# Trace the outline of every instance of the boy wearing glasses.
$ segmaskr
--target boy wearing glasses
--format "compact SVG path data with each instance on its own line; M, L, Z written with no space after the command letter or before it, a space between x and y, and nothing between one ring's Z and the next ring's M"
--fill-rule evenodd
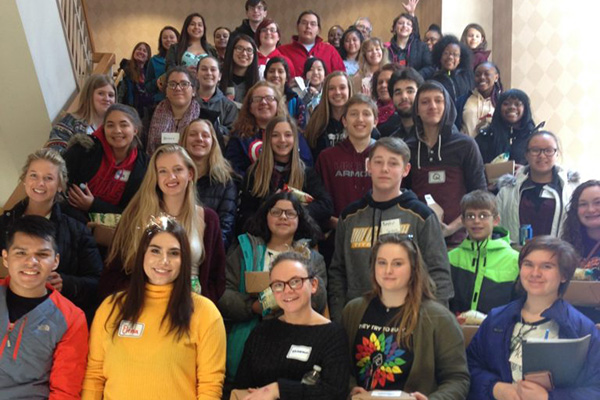
M470 310L477 310L487 315L492 308L509 303L512 299L514 283L519 275L518 260L518 252L511 248L509 234L507 230L498 226L500 219L495 197L491 193L481 190L477 190L465 195L460 202L462 222L469 236L456 248L449 252L453 285L455 289L455 296L450 302L451 311L458 313Z
M239 34L245 34L254 39L255 33L257 28L267 15L267 3L263 0L247 0L245 4L245 8L247 19L242 20L242 24L235 29L232 34L230 40L235 36Z

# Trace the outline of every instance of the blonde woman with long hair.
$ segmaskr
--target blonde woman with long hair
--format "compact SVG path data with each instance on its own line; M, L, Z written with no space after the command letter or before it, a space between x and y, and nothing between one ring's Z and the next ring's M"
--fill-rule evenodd
M319 176L312 168L306 167L300 157L298 148L299 138L297 127L293 119L288 116L280 116L272 119L266 128L262 151L259 156L257 162L250 167L244 179L242 186L241 198L238 219L238 227L242 228L246 221L267 197L281 190L285 190L285 186L300 190L312 196L314 200L307 205L307 209L312 218L319 223L325 223L333 213L333 203Z
M87 78L78 98L78 103L74 111L70 113L66 113L62 119L52 128L46 146L61 152L65 150L70 139L77 134L84 134L91 135L97 128L103 124L104 117L109 107L115 103L116 93L116 89L112 80L109 76L94 74Z
M366 40L362 43L358 61L359 67L358 71L352 78L353 87L354 87L356 91L371 97L372 82L373 74L381 69L381 67L387 63L388 57L388 51L381 40L378 38L371 38Z
M146 175L138 191L125 210L117 227L107 258L107 267L100 283L101 296L107 296L125 288L133 271L137 244L140 239L149 216L165 213L175 218L184 228L190 240L192 256L192 268L193 290L216 302L224 290L225 281L224 276L225 254L217 214L209 208L202 207L197 200L195 184L197 177L196 164L181 146L171 144L159 147L151 158Z
M317 159L320 152L326 148L334 146L345 138L344 128L341 120L343 113L344 107L353 93L353 89L351 81L346 72L340 71L334 71L327 76L323 85L322 98L309 120L305 131L305 135L312 152L313 159Z
M180 146L184 147L194 162L197 170L197 179L196 183L197 195L203 205L212 209L218 214L225 247L227 249L232 241L233 237L238 195L238 190L235 180L239 179L228 162L223 156L214 127L210 121L203 119L198 119L189 124L180 139Z

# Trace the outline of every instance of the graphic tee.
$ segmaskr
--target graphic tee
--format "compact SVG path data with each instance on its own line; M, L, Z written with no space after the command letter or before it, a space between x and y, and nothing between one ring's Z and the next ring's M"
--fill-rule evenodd
M392 319L403 312L403 307L386 308L377 296L370 303L357 330L354 346L354 372L359 385L367 390L381 389L388 390L403 390L413 362L413 353L399 346L397 342L398 326L390 323Z

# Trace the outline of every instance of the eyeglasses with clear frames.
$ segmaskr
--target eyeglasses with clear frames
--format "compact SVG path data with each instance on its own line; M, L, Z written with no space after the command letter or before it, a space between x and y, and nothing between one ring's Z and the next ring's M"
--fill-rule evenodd
M276 96L268 95L266 96L252 96L251 100L252 100L253 103L261 103L262 101L266 101L267 103L271 103L277 100L275 97Z
M477 219L484 221L492 217L493 217L493 215L489 213L485 212L481 212L477 214L475 213L470 213L470 212L465 214L465 219L472 221L473 221Z
M175 89L180 88L183 90L187 89L187 88L191 87L192 83L188 81L174 82L176 81L171 81L167 83L167 87L172 90L177 90Z
M277 28L273 27L269 27L271 28L265 28L261 29L260 33L268 33L272 34L277 33Z
M274 207L269 210L269 214L274 217L278 218L284 215L289 219L295 219L299 216L298 215L297 211L293 209L284 210L279 208Z
M309 276L310 277L294 277L287 281L277 281L271 282L269 286L274 293L280 293L284 291L286 285L290 287L291 290L297 290L301 288L306 280L309 280L314 278Z

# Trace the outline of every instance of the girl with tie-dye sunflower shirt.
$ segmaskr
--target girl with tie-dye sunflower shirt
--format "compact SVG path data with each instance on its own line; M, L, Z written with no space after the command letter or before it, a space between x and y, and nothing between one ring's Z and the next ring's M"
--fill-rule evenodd
M353 363L352 394L375 390L401 390L411 393L417 400L454 399L464 399L469 389L469 377L462 333L456 319L446 308L434 301L433 290L418 248L409 235L388 234L380 236L373 249L371 263L373 290L369 295L352 300L344 308L342 320L348 336Z

